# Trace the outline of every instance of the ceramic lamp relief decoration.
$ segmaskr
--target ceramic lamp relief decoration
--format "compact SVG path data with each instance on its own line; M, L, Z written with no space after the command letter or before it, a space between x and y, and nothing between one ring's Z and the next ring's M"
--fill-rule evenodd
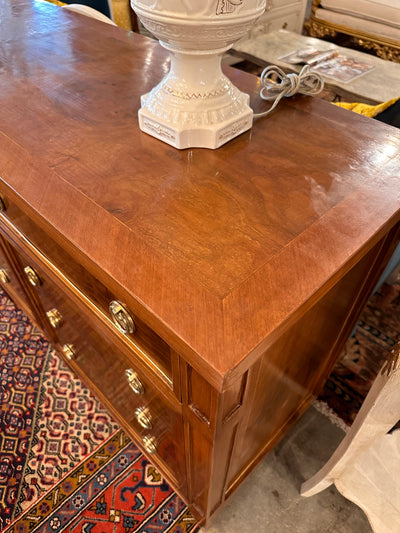
M141 97L141 108L139 112L139 123L141 130L179 149L193 147L217 148L252 127L253 112L249 105L249 96L239 91L221 71L221 56L231 47L234 42L244 36L258 17L264 12L266 0L131 0L131 5L145 27L159 39L161 45L169 51L171 59L170 71L155 88Z

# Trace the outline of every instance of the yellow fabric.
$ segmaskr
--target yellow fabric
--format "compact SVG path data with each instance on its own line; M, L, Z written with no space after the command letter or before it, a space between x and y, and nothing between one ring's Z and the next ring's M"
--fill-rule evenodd
M112 8L114 22L119 26L127 30L132 30L131 9L129 0L111 0L111 4Z
M372 118L376 116L395 103L400 97L397 97L386 102L374 106L361 103L344 103L340 102L334 104L338 106L352 111Z
M68 5L64 2L62 2L58 0L46 0L49 2L56 5L61 6Z

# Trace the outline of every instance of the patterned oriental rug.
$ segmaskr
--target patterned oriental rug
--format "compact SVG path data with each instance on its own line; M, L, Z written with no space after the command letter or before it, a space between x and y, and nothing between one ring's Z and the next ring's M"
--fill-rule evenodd
M198 529L195 521L182 501L112 419L83 383L79 381L53 352L47 341L22 312L0 291L0 380L0 530L4 533L60 533L193 533ZM400 283L385 286L370 299L362 314L354 335L348 342L319 399L326 404L347 424L351 424L382 362L400 335Z
M197 530L196 522L183 502L113 420L98 401L54 353L48 342L29 320L4 294L0 292L0 480L0 531L10 533L38 532L43 533L188 533Z

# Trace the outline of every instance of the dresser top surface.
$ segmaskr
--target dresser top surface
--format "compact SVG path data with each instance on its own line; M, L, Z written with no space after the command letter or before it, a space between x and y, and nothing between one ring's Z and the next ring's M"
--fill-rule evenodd
M44 220L75 247L131 293L158 321L160 330L177 337L219 380L287 320L342 275L341 271L360 257L364 248L400 219L400 133L395 129L345 111L318 99L299 96L283 101L269 118L255 121L253 129L215 151L200 149L177 150L139 131L137 116L140 96L156 84L168 69L168 55L156 42L57 7L42 1L0 0L0 109L0 174L5 183ZM258 97L259 83L255 77L228 68L227 74L240 88L250 93L252 105L258 110L266 106Z

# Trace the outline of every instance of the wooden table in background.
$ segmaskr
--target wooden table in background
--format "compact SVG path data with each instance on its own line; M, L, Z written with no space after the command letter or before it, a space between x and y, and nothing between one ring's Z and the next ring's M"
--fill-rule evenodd
M288 99L267 119L255 121L252 129L216 151L197 149L179 151L139 131L137 116L140 97L159 81L168 67L167 53L153 40L80 16L47 3L24 0L1 0L0 146L2 266L11 272L4 288L44 330L60 354L88 384L189 505L199 520L206 521L307 407L323 385L399 237L400 201L399 130L335 107L319 99L299 96ZM257 77L227 68L228 75L243 90L249 92L253 107L262 110Z

